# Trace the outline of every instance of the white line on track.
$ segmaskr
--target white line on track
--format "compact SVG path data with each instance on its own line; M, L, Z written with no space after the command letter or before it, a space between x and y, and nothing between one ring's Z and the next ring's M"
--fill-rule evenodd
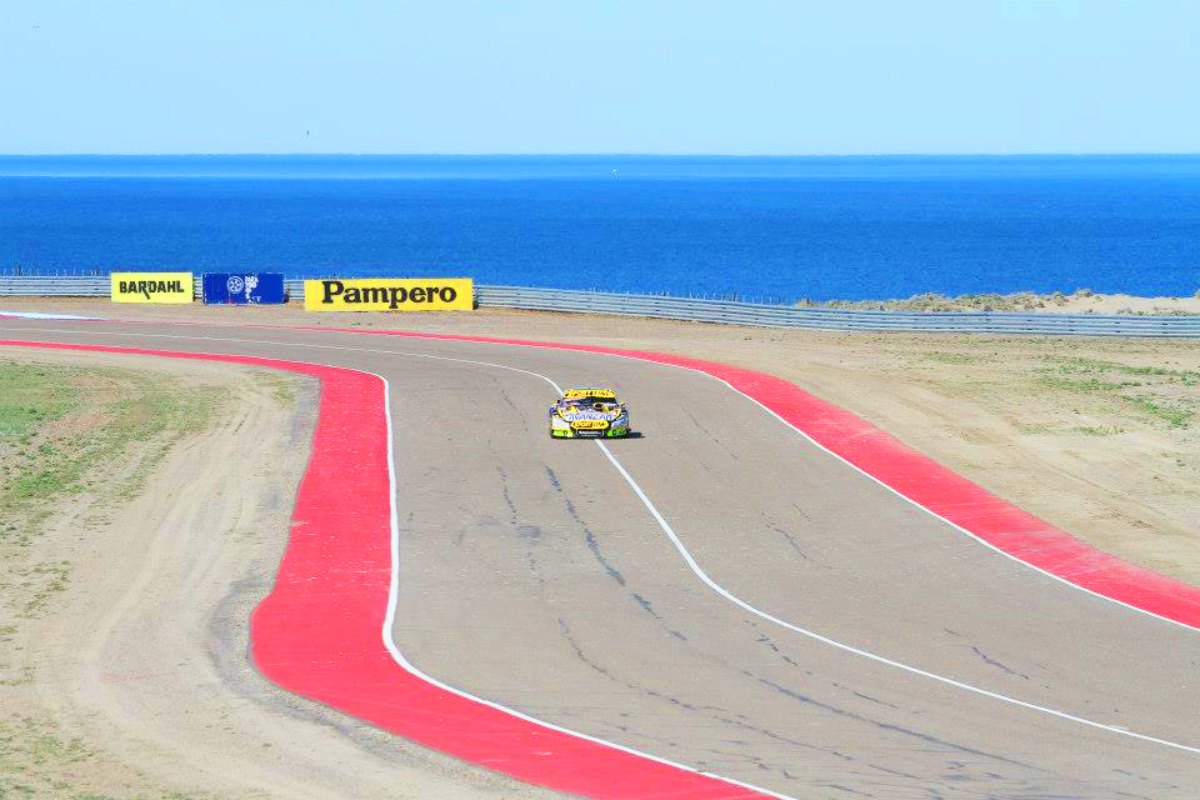
M12 311L0 311L0 318L9 319L56 320L91 321L102 321L102 319L97 317L81 316L77 315L34 312Z
M755 405L813 446L910 505L929 515L995 553L1026 568L1036 572L1062 585L1145 616L1194 632L1200 631L1197 627L1100 593L1044 569L1000 548L983 538L923 505L819 442L806 432L754 397L740 390L724 379L694 367L650 360L638 356L575 349L565 345L557 350L636 361L686 371L717 382ZM461 342L513 347L537 347L537 344L523 345L501 342L443 339L436 339L443 342Z
M393 426L390 399L390 385L386 379L374 373L367 373L379 378L383 385L388 435L388 473L390 489L391 563L391 580L387 610L382 629L384 643L393 658L401 667L425 681L449 692L545 728L566 734L688 772L696 773L781 800L796 799L769 790L601 739L534 718L501 704L485 699L444 683L428 675L407 660L393 638L399 591L399 566L400 562L397 487L395 468ZM467 363L500 368L536 376L545 380L557 389L557 384L545 376L515 367L463 360Z
M686 546L635 480L613 454L603 441L594 442L631 488L672 543L694 575L717 594L745 611L766 621L798 634L840 650L886 666L980 696L1094 729L1177 750L1200 755L1200 747L1183 744L1136 732L1121 726L1109 725L1029 702L963 682L882 656L824 636L816 632L791 623L763 611L738 597L712 579L700 566ZM432 360L463 363L496 368L528 375L541 379L561 393L559 385L549 377L530 370L491 362L422 353L331 345L216 337L161 334L116 333L95 332L95 335L108 335L149 338L164 338L321 349L403 356ZM422 678L450 691L547 727L565 732L662 762L697 772L701 771L651 756L567 730L526 716L515 711L442 684L418 671L399 655L398 660L401 666ZM717 378L732 390L748 398L812 442L812 439L757 401L736 389L725 381ZM392 641L390 633L385 633L385 642L395 658L400 653ZM84 331L76 330L28 329L45 333L55 332L77 334ZM393 585L392 598L389 602L389 619L392 615L396 585ZM389 435L389 470L395 470L391 459L391 439ZM868 474L838 456L839 460L863 474ZM393 518L396 513L393 483ZM877 483L890 489L887 485L868 475ZM836 455L814 441L825 452ZM688 367L681 367L690 371L705 373ZM391 419L389 407L388 422L390 432ZM1068 582L1064 581L1068 586L1083 589ZM394 533L393 549L397 546ZM910 500L918 508L925 508ZM1195 630L1189 626L1182 626L1190 630ZM929 512L939 519L944 519L937 515ZM397 577L393 570L393 581ZM1161 619L1158 615L1149 615ZM385 631L391 630L385 626Z
M1156 613L1082 586L1042 568L1000 548L983 538L914 500L895 488L819 442L806 432L789 421L754 397L736 388L728 381L697 368L645 359L637 356L581 350L563 346L562 351L624 359L687 371L717 382L755 405L813 446L908 504L931 516L997 554L1073 590L1079 591L1101 600L1117 605L1134 612L1192 632L1200 630L1194 626ZM463 341L472 344L489 344L496 346L538 347L536 345L515 345L499 342L475 342L471 340L434 340L446 342ZM529 371L506 367L521 372Z
M567 344L552 350L628 360L687 371L717 382L755 405L813 446L908 504L929 515L995 553L1064 586L1131 611L1192 632L1200 631L1196 626L1173 619L1092 590L1026 561L1000 548L967 529L931 510L827 447L754 397L741 391L725 380L700 369L683 365L654 361L637 356L575 349ZM343 346L292 342L281 342L212 336L192 337L174 334L100 333L75 329L24 328L3 326L0 330L60 333L82 333L134 337L152 337L263 344L384 354L409 355L419 357L433 357L425 354ZM522 344L507 342L431 338L430 341L499 347L539 348L538 343ZM250 325L230 325L226 327L255 330L288 330L287 326L254 324ZM536 373L510 366L460 359L464 363L474 363L487 366L495 366L532 375L545 380L550 380ZM318 328L299 328L304 333L340 333L350 335L366 335L366 331L337 330L323 331ZM179 324L200 326L204 323L185 322Z
M400 565L397 484L395 469L393 424L390 400L390 385L386 378L374 372L343 365L296 361L292 359L275 359L335 368L372 376L381 382L386 421L389 494L390 560L390 581L387 607L381 633L385 647L398 666L421 680L450 693L538 726L686 772L697 774L777 800L800 800L794 797L668 759L541 720L499 703L486 699L445 683L423 672L406 658L394 639L394 629L399 593L399 571ZM361 350L367 352L411 356L469 363L523 373L545 380L557 389L557 384L540 374L511 366L413 353L367 350ZM238 355L195 352L191 355ZM192 337L170 336L183 339L196 338L213 339L216 337ZM256 344L288 344L284 343L249 342ZM131 336L146 336L142 334L113 334ZM360 348L333 348L356 350Z
M759 609L733 594L716 582L703 570L675 532L628 472L602 442L596 442L617 470L627 482L674 545L693 573L713 591L746 611L767 621L796 633L857 656L956 688L989 698L1097 729L1200 755L1200 748L1182 744L1134 732L1122 727L1104 724L985 689L884 657L838 641L781 619Z

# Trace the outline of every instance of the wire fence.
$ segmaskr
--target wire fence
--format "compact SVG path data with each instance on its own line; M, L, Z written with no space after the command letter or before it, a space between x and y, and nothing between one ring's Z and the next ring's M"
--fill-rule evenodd
M672 297L524 287L476 285L474 298L479 306L557 312L633 316L762 327L876 331L999 333L1014 334L1200 338L1200 315L1116 315L989 312L899 312L828 309ZM109 297L110 281L107 276L76 275L0 276L0 296L81 297ZM285 285L292 301L303 299L304 281L288 280Z

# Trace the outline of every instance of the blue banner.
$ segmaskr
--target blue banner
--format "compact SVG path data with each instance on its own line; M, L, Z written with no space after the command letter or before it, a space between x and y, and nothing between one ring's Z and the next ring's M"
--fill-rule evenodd
M203 275L203 303L208 304L274 304L283 303L287 300L284 287L284 277L282 273L208 273Z

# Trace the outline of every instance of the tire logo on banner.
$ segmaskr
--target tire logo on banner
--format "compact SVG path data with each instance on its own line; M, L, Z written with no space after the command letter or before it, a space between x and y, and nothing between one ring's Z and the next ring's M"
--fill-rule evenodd
M228 292L235 295L242 293L245 287L244 281L241 276L234 275L229 277L226 284Z

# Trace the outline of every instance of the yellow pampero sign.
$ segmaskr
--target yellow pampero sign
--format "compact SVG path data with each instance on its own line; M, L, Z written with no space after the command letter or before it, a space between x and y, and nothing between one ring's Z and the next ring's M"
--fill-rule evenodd
M416 311L471 310L473 306L473 281L468 278L365 278L361 279L326 279L305 281L305 309L311 311Z
M189 272L112 272L111 277L111 301L122 303L192 303L194 297L193 274Z

